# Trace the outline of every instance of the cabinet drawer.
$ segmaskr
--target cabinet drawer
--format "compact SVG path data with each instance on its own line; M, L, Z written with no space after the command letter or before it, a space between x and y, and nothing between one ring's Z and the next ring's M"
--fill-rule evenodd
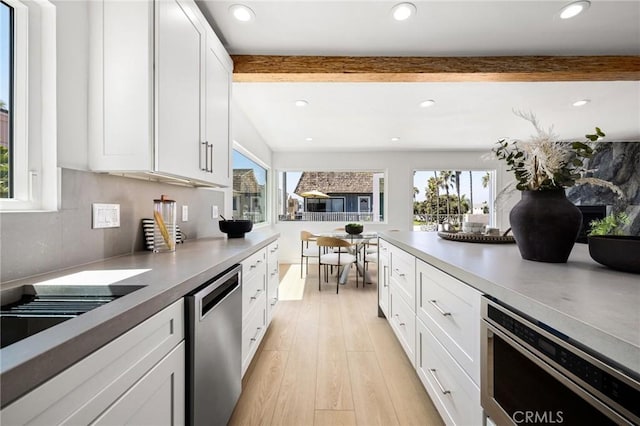
M384 240L380 239L379 238L378 244L379 248L379 252L380 262L382 262L385 258L388 262L390 250L390 244Z
M451 425L482 425L482 410L480 404L480 391L478 387L437 340L419 318L416 322L417 332L417 342L416 369L422 382L446 424Z
M411 308L412 311L415 312L415 266L416 260L414 256L394 246L390 246L390 281L396 285L400 294Z
M479 385L480 367L480 301L481 295L478 291L434 267L418 259L417 264L417 315L471 377L475 383Z
M389 322L393 330L401 344L411 363L415 368L415 314L400 295L397 289L393 283L390 288L389 301L389 311L390 313Z
M258 298L257 303L258 307L252 311L248 318L243 322L242 339L242 374L244 374L254 355L265 332L266 326L266 308L265 295L263 294Z
M267 246L267 256L268 262L269 264L276 263L278 262L279 250L279 241L274 241Z
M243 275L243 282L249 281L254 275L259 274L264 274L265 269L266 265L266 249L262 249L248 257L241 262Z
M250 274L248 278L243 277L242 290L242 315L243 319L250 315L255 306L264 306L264 298L262 297L266 292L266 277L264 273L259 274ZM261 305L259 300L263 301Z

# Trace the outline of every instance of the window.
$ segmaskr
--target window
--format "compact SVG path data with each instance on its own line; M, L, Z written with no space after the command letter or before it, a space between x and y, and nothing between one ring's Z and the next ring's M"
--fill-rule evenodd
M428 171L414 171L413 188L414 199L413 206L414 230L434 231L440 228L447 226L458 228L462 222L466 220L488 224L492 224L493 210L495 171L452 170Z
M262 223L267 221L267 169L249 157L249 153L244 154L234 149L233 154L233 219L248 219L252 220L254 224Z
M55 7L48 0L34 0L27 2L16 0L1 0L0 8L0 211L21 210L55 210L57 206L58 184L56 135L56 22Z
M350 222L380 222L384 220L385 203L384 205L384 173L376 171L287 171L278 173L278 216L280 221L327 221Z
M13 47L14 43L13 36L14 19L13 14L14 9L4 2L0 2L0 39L0 198L12 198L13 194L12 163L12 130L13 124L12 113L13 109L12 107L13 95L12 91L14 75L13 70Z

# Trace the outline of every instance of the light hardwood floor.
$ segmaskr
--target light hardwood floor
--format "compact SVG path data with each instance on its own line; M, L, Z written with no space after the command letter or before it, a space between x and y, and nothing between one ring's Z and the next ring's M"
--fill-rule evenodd
M300 279L299 265L281 265L281 298L271 324L243 380L243 391L229 424L234 425L293 425L298 426L371 425L443 425L442 421L386 320L377 316L377 288L376 283L356 288L353 270L347 284L340 287L340 294L335 293L335 278L322 285L322 291L318 291L317 265L311 266L305 281ZM370 272L375 276L375 268Z

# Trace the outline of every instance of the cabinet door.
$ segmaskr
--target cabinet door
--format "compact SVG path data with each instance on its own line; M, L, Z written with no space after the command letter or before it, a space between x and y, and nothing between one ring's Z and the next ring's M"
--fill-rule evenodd
M206 54L205 90L206 96L204 115L206 151L206 167L210 173L208 180L216 184L228 186L230 182L230 123L229 119L231 76L231 72L225 67L221 52L216 48L218 44L212 31L208 31Z
M279 244L277 240L267 247L267 304L267 325L271 322L272 317L279 299L278 289L279 285L279 267L278 260Z
M195 5L191 2L180 0L165 0L156 3L156 41L156 171L173 175L201 179L206 175L204 164L206 153L201 144L204 140L201 134L201 112L203 108L201 89L203 85L204 55L206 36L205 28L192 9Z
M389 316L389 281L390 277L389 250L388 243L380 239L379 244L378 286L378 298L379 308L388 319Z
M185 345L183 341L167 355L110 407L92 424L99 425L177 425L185 423Z

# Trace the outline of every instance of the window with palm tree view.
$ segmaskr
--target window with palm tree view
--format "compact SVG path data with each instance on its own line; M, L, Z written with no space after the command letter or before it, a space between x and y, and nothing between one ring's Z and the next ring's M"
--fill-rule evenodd
M278 220L283 221L329 221L352 222L380 222L384 220L384 173L379 171L288 171L278 173Z
M432 231L447 229L459 229L463 221L479 222L489 224L493 207L494 191L492 183L494 173L490 171L454 170L435 170L425 171L414 171L414 181L413 221L415 230Z

